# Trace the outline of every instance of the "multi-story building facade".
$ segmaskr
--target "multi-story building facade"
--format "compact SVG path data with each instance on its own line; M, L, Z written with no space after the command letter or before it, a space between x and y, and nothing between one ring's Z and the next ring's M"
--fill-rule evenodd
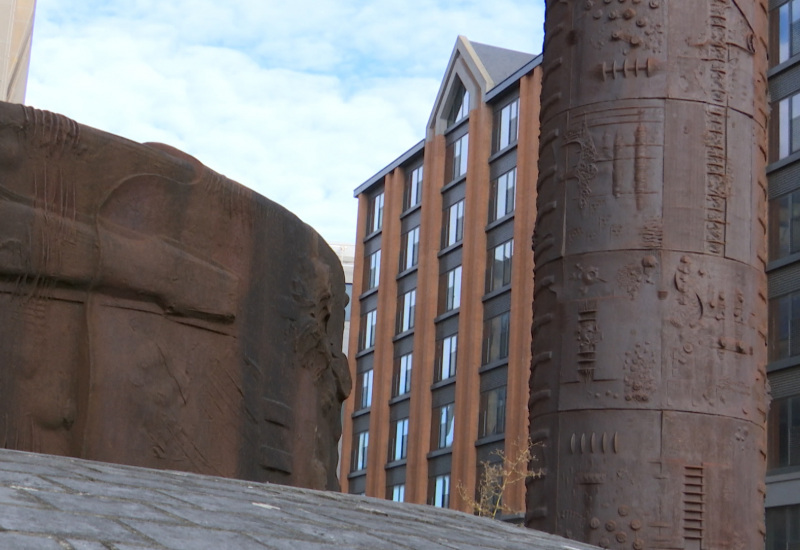
M769 197L769 262L767 267L769 294L769 352L768 375L771 387L772 401L768 423L768 459L766 512L767 534L767 550L785 550L800 548L800 0L770 0L770 68L768 74L771 108L769 159L767 170Z
M458 494L474 495L482 462L498 462L502 450L510 459L527 444L527 396L533 287L530 242L534 221L538 152L539 57L475 43L459 36L430 118L425 139L355 190L360 205L353 294L350 360L355 396L346 402L341 482L344 491L438 506L469 509ZM524 508L524 486L519 483L504 493L505 504L521 512Z
M471 43L460 37L453 54L424 139L356 190L360 202L356 268L353 305L354 329L351 338L351 366L356 384L355 397L347 402L342 487L349 492L466 509L465 503L452 499L458 482L473 492L481 460L492 459L491 452L525 436L531 302L533 294L530 244L535 206L539 92L539 59ZM768 74L771 106L769 184L769 377L772 399L768 425L768 461L766 510L767 550L800 548L800 0L770 1L770 68ZM486 77L484 67L503 59L508 77L494 81ZM505 115L511 121L516 116L517 140L501 138ZM505 258L510 258L510 280L506 274ZM494 420L503 417L503 428Z
M17 103L24 102L31 48L35 5L35 0L0 0L0 20L6 24L0 30L0 44L3 54L1 58L2 62L0 69L0 90L2 90L2 100Z

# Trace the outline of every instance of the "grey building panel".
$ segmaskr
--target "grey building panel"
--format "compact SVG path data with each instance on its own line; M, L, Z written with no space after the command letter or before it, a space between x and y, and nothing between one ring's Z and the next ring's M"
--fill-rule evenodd
M440 407L455 401L455 384L450 384L440 388L439 388L432 393L432 407Z
M369 353L357 359L357 372L359 373L364 372L373 368L374 364L374 353Z
M390 486L406 482L406 468L405 464L386 469L386 482L387 486Z
M369 429L370 419L370 414L366 413L354 417L352 422L353 426L353 433L356 434L365 431Z
M774 400L797 395L800 395L800 367L775 372L769 375L769 379L772 399Z
M767 508L797 504L800 493L800 472L796 472L791 474L786 474L775 476L767 476L767 494L765 503Z
M492 228L487 234L487 248L491 249L513 238L514 230L513 218L509 218L506 222Z
M800 290L800 261L786 266L770 273L768 280L768 295L770 299L781 296L788 293Z
M451 335L458 333L459 321L459 315L454 315L436 324L436 339L439 340Z
M433 477L450 473L452 468L452 456L451 452L446 454L429 459L428 470L429 477ZM452 483L451 486L451 499L453 494L452 491Z
M800 88L800 65L794 65L783 70L769 81L769 85L770 101L776 102L797 92Z
M510 291L492 298L484 303L484 319L487 320L511 309L511 293Z
M447 253L440 258L440 268L439 270L440 274L447 272L462 264L462 253L463 249L459 247Z
M507 365L502 367L493 369L481 375L480 382L480 391L486 391L507 385L508 373L508 369Z
M407 399L394 404L390 407L390 421L396 421L404 418L408 418L410 413L410 400Z

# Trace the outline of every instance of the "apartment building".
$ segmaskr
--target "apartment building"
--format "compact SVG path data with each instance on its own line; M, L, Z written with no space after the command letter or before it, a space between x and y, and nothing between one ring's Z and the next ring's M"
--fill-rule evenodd
M496 463L505 455L510 459L526 446L528 381L533 285L530 243L534 222L536 195L540 74L540 57L480 44L458 37L431 114L424 139L355 190L359 206L353 297L350 363L354 381L354 396L346 402L341 479L344 491L397 500L468 510L470 505L459 497L462 493L473 498L483 462ZM524 486L520 482L503 494L504 503L517 512L524 510Z
M427 128L426 138L356 189L359 206L351 343L351 367L357 387L346 411L342 481L346 492L466 509L455 488L460 484L472 494L482 460L498 460L493 451L513 452L511 444L526 437L531 302L533 295L530 244L535 209L540 59L458 38ZM771 106L769 184L769 379L773 398L768 425L768 460L766 514L767 550L800 549L800 0L770 0L770 67L768 75ZM523 489L516 486L507 499L521 510Z
M769 262L767 267L769 294L769 352L768 375L773 397L768 422L768 460L766 512L767 534L767 550L786 550L800 548L800 0L773 0L769 2L770 12L769 53L771 66L768 73L771 108L769 159L767 169L769 200Z
M30 60L35 4L35 0L0 0L0 18L5 24L0 30L0 45L2 52L0 71L0 90L2 90L2 100L17 103L24 103L28 71Z

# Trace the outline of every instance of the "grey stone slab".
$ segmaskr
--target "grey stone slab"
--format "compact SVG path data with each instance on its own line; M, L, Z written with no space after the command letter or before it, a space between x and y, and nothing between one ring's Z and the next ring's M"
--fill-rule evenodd
M54 536L82 538L103 541L115 541L137 543L142 543L143 539L118 523L101 518L50 510L23 507L3 506L3 512L0 516L0 529L7 531L14 531L26 533L41 533Z
M234 531L242 533L255 534L267 532L272 536L297 539L311 542L324 540L318 537L307 535L301 535L293 524L295 520L285 515L281 517L277 516L261 516L249 514L228 512L218 512L210 513L204 510L181 509L171 508L171 513L184 519L188 522L204 528Z
M156 490L144 491L140 488L119 484L104 482L86 480L66 479L55 479L56 482L66 487L73 492L101 497L114 498L135 501L145 501L156 504L169 506L181 504L191 504L187 501L177 499L161 491Z
M31 496L29 490L17 487L18 486L6 487L0 486L0 505L40 506L39 502Z
M166 548L178 550L218 550L222 549L251 550L264 550L267 546L251 538L233 531L219 531L193 526L180 526L130 520L126 520L126 523L138 531L157 541Z
M38 498L57 509L67 512L88 514L116 518L125 518L149 520L168 522L179 522L182 521L162 510L138 501L126 501L88 495L79 495L59 493L46 493L42 492L37 494Z
M84 540L68 539L66 542L72 546L72 550L109 550L110 548L114 548L114 550L117 550L119 547L101 543L102 542ZM142 549L147 547L138 547Z
M39 463L33 463L29 464L18 462L0 462L0 472L18 472L27 474L42 475L64 476L67 473L61 468ZM74 472L70 472L70 475L78 476Z
M18 550L64 550L64 548L58 541L53 538L48 537L44 535L36 536L13 533L0 533L0 548Z
M119 550L226 549L315 550L326 548L436 550L501 548L511 550L589 550L593 547L450 510L333 493L136 468L36 455L32 465L49 473L40 477L9 469L0 478L0 530L10 531L2 534L29 537L43 543L61 541L75 550ZM52 490L22 489L20 483L35 483ZM0 465L7 457L0 449Z

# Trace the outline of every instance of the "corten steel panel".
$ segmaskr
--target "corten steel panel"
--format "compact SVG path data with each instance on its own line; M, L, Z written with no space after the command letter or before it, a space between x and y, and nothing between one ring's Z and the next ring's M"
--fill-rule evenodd
M319 235L285 209L209 169L187 154L161 144L139 144L81 125L62 116L17 105L0 103L0 388L0 431L3 447L136 465L322 488L338 488L336 472L340 404L349 391L350 379L340 347L346 298L341 264Z
M544 445L538 455L546 475L529 483L526 525L609 548L752 549L763 547L766 393L765 389L766 333L765 235L766 3L762 1L698 0L590 0L578 2L548 0L545 29L537 225L534 237L535 279L530 414L532 439Z

